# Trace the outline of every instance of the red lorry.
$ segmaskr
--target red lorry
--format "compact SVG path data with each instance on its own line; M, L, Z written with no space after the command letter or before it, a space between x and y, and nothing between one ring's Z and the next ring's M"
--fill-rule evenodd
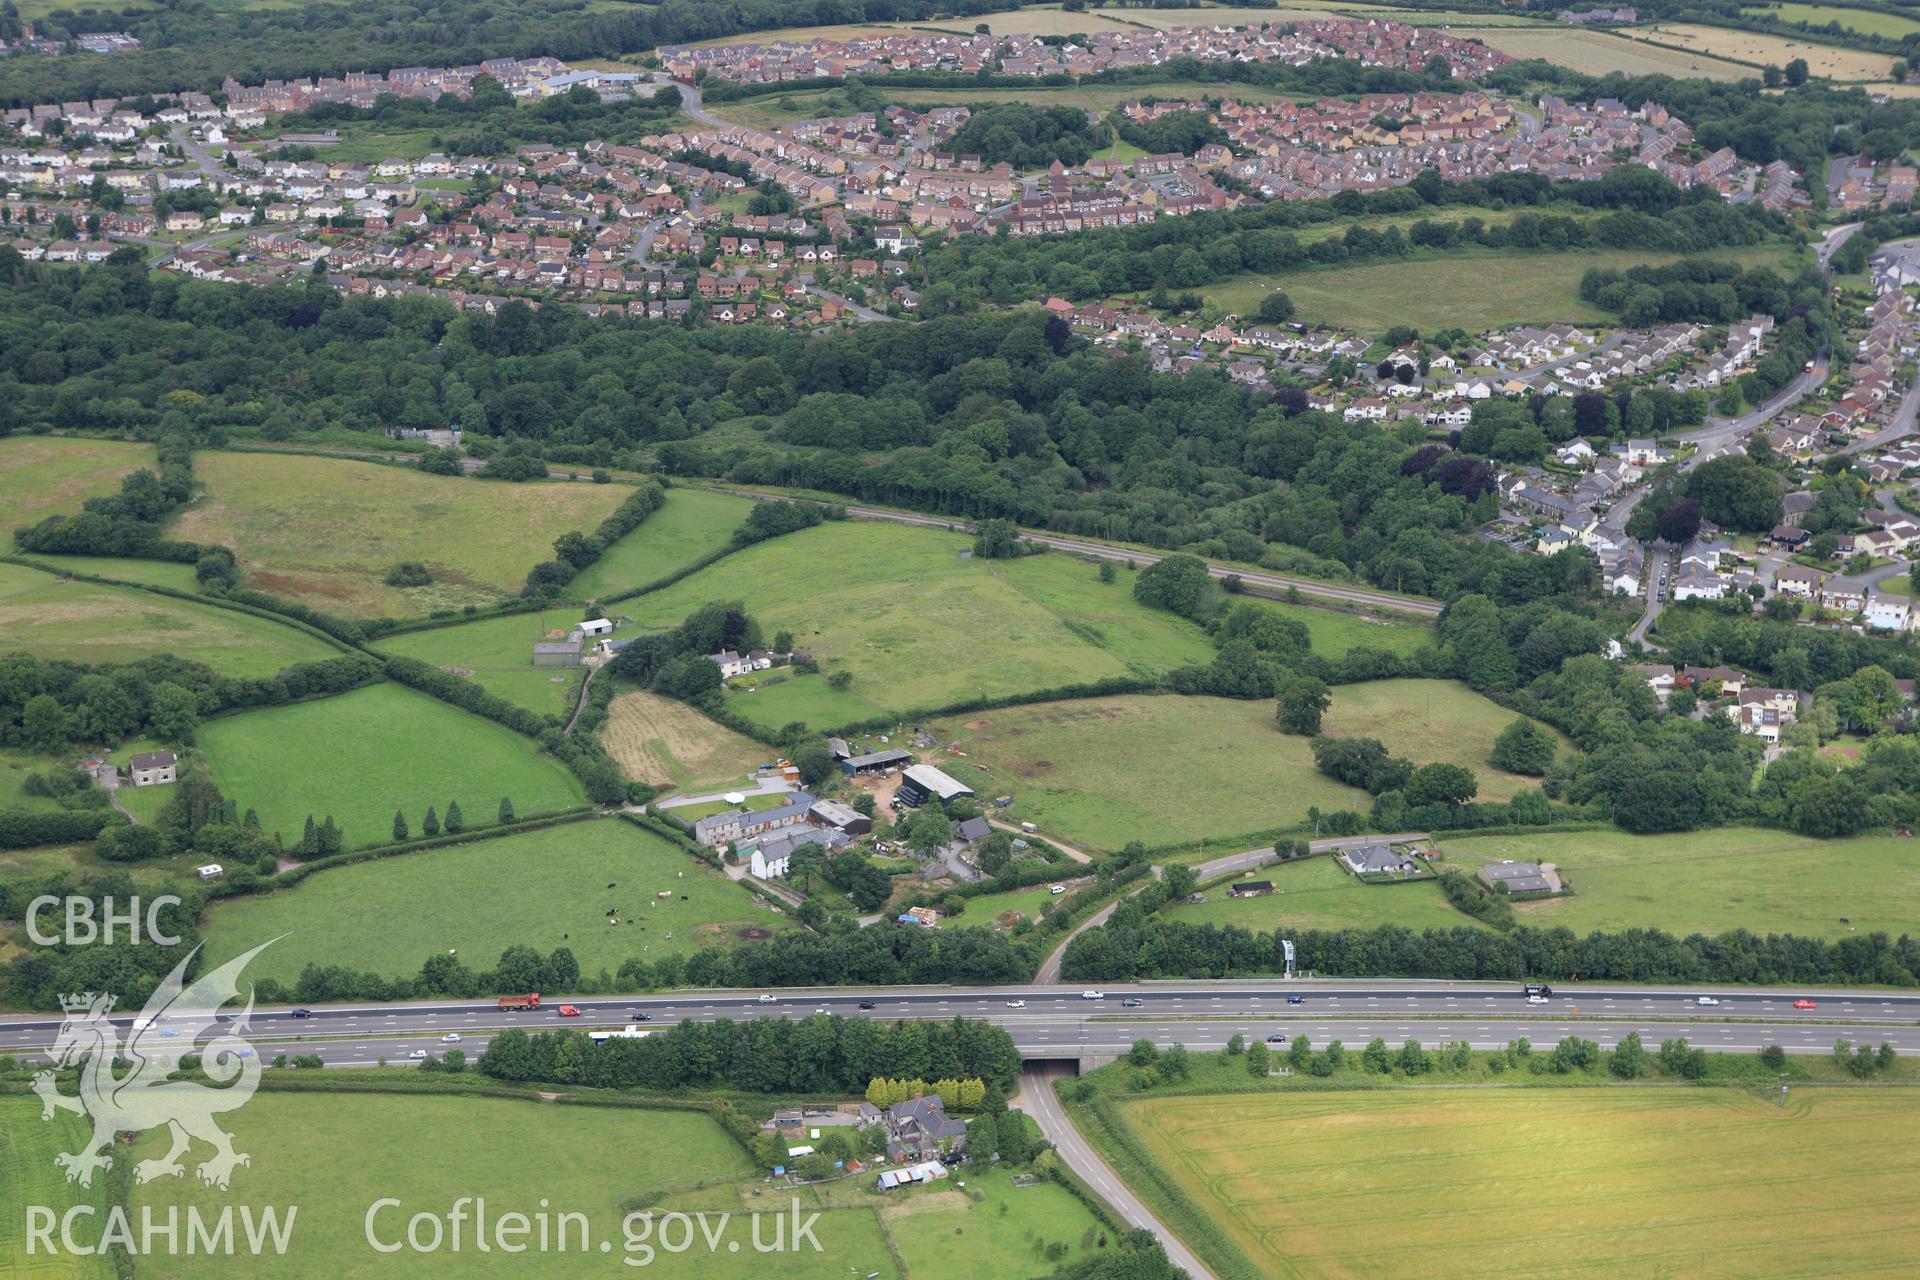
M540 1007L541 997L537 992L523 996L499 996L498 1001L498 1008L503 1011L516 1011L536 1009Z

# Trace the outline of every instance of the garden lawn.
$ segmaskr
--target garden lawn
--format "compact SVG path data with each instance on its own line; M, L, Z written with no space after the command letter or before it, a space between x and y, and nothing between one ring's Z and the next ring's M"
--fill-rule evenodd
M525 613L400 634L382 639L372 646L381 652L414 658L471 678L490 692L540 714L569 716L576 702L581 668L534 668L531 647L540 640L563 641L578 619L578 610L564 607L541 613Z
M772 749L724 727L679 701L637 689L618 693L609 706L609 719L602 733L602 741L629 778L666 788L698 794L708 788L742 783L756 766L772 761Z
M1167 1097L1120 1101L1122 1122L1198 1210L1266 1277L1467 1277L1576 1274L1744 1276L1890 1274L1907 1271L1920 1244L1920 1100L1904 1090L1798 1090L1784 1109L1740 1089L1655 1088L1504 1088L1458 1091L1424 1089ZM1459 1196L1433 1194L1436 1187L1473 1188L1473 1203L1503 1211L1472 1211ZM1244 1268L1216 1262L1222 1274L1244 1275Z
M997 927L1003 923L1002 918L1010 912L1030 921L1037 921L1056 897L1050 893L1046 883L1034 887L967 898L963 915L942 921L942 928ZM1061 868L1062 878L1071 877L1071 869Z
M1369 737L1379 739L1392 755L1408 758L1416 764L1451 763L1470 769L1480 781L1479 800L1504 801L1523 788L1538 786L1540 780L1498 770L1488 762L1496 736L1520 716L1455 681L1400 679L1335 686L1331 705L1322 722L1322 733L1334 737ZM1577 750L1564 736L1549 728L1566 754Z
M605 551L601 558L582 572L569 584L569 593L582 598L600 598L651 584L724 547L755 504L754 500L706 490L678 487L668 490L664 505Z
M747 890L658 836L619 819L605 817L318 871L290 889L223 900L210 909L206 931L210 958L225 958L287 933L252 964L250 974L293 982L307 963L338 964L387 977L414 976L428 957L454 949L475 970L491 969L507 945L529 944L544 954L562 946L572 950L584 974L617 970L626 959L681 955L787 926Z
M1446 839L1442 846L1447 864L1467 868L1507 858L1554 862L1574 887L1572 896L1513 904L1520 922L1541 927L1563 925L1579 933L1656 927L1681 936L1697 931L1711 935L1736 928L1835 939L1878 930L1897 936L1915 931L1914 901L1920 901L1920 862L1913 840L1884 836L1822 841L1775 830L1737 827L1672 835L1636 836L1610 829L1545 836Z
M1426 928L1481 927L1477 921L1453 909L1435 881L1382 884L1363 883L1330 858L1322 856L1283 865L1260 868L1254 878L1272 880L1276 891L1261 897L1230 899L1226 882L1206 889L1204 904L1170 906L1160 913L1166 918L1184 924L1232 925L1245 929L1267 931L1280 927L1323 929L1371 929L1388 923L1419 931Z
M28 1256L27 1206L45 1207L61 1218L72 1208L90 1206L94 1216L76 1217L76 1237L82 1237L89 1226L96 1233L103 1228L110 1201L107 1177L96 1173L90 1190L67 1181L62 1169L53 1162L56 1154L77 1152L92 1132L88 1118L58 1111L50 1121L41 1120L41 1100L25 1093L0 1098L0 1204L7 1206L0 1218L0 1275L17 1280L112 1280L116 1270L105 1256L48 1255L43 1248Z
M53 574L12 564L0 564L0 649L85 663L124 663L161 653L204 662L233 677L268 676L292 664L338 657L339 650L302 630L234 609L192 602L141 590L63 579Z
M550 481L516 484L427 475L406 467L338 459L261 453L200 452L195 471L207 494L168 529L170 537L229 545L238 555L249 586L348 617L419 616L436 609L491 603L519 589L533 565L552 556L553 539L570 530L589 532L630 492L625 486ZM436 580L430 586L404 589L385 586L384 576L401 561L423 561Z
M0 439L0 523L7 554L13 551L12 529L35 524L48 516L78 514L85 499L117 492L122 478L143 466L157 467L152 445L95 439L42 436L13 436Z
M985 796L1013 795L1006 817L1027 821L1070 841L1112 851L1138 839L1150 848L1205 839L1227 839L1299 823L1313 804L1324 810L1367 809L1368 796L1318 773L1306 738L1277 732L1271 700L1249 701L1170 695L1134 695L1023 705L956 717L936 724L932 732L950 749L932 761Z
M830 672L850 671L855 679L849 692L870 707L899 711L937 707L962 699L1014 695L1128 674L1154 674L1212 657L1212 649L1200 627L1168 613L1148 609L1133 600L1128 579L1101 584L1094 566L1068 556L1049 554L1008 561L959 558L972 542L967 536L867 522L841 520L752 546L665 590L627 602L625 608L643 626L671 626L710 600L740 601L769 634L785 629ZM795 717L787 695L764 691L730 699L738 712L775 727ZM849 706L821 708L805 719L816 729L837 727ZM800 679L798 694L814 682Z
M997 1169L982 1175L971 1170L956 1171L956 1180L965 1182L965 1189L915 1190L880 1209L881 1221L909 1275L934 1280L963 1277L1009 1277L1044 1274L1101 1251L1087 1241L1098 1240L1105 1231L1085 1205L1063 1186L1043 1181L1028 1187L1014 1187L1012 1171ZM1055 1245L1063 1247L1049 1257L1048 1248Z
M390 682L290 706L249 711L209 721L198 730L198 742L220 788L243 811L255 807L266 832L279 831L291 845L300 838L309 814L317 821L332 813L350 849L391 842L394 809L404 809L413 836L418 837L429 804L444 818L448 802L458 800L469 830L494 824L501 798L510 797L519 818L585 803L580 783L560 761L539 753L534 743L504 727Z
M132 1211L196 1205L209 1219L235 1200L254 1205L300 1206L295 1232L285 1256L272 1258L271 1273L286 1280L333 1280L337 1277L571 1277L620 1274L623 1203L702 1183L752 1176L746 1156L709 1116L699 1112L549 1105L529 1100L353 1093L296 1093L262 1090L244 1107L221 1118L252 1163L235 1171L231 1192L207 1188L192 1174L149 1182L132 1191ZM377 1239L404 1240L408 1218L417 1211L445 1215L461 1197L484 1197L489 1220L508 1213L586 1214L592 1254L607 1240L614 1255L582 1258L578 1226L570 1227L569 1252L532 1248L516 1255L476 1250L469 1219L461 1251L377 1253L368 1244L365 1223L371 1204L385 1196L403 1202L373 1219ZM261 1275L261 1262L238 1251L232 1256L161 1256L141 1258L142 1278L248 1277ZM698 1253L658 1254L653 1265L631 1274L709 1275L739 1266L725 1253L717 1263L701 1249ZM131 1159L163 1154L165 1130L151 1130L131 1149ZM742 1253L759 1265L769 1260L750 1251L744 1220L739 1227ZM839 1241L820 1229L822 1247Z

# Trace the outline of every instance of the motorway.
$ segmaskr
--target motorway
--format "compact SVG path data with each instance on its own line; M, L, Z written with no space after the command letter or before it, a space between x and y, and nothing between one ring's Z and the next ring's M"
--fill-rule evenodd
M642 1011L660 1028L682 1021L830 1013L886 1019L972 1017L1005 1027L1026 1059L1096 1060L1122 1053L1138 1038L1199 1049L1222 1047L1229 1036L1306 1035L1317 1045L1336 1038L1353 1045L1381 1035L1396 1044L1412 1037L1430 1045L1465 1039L1477 1048L1496 1048L1521 1035L1543 1045L1576 1033L1607 1046L1636 1030L1645 1041L1684 1035L1700 1047L1740 1052L1776 1042L1790 1052L1826 1052L1835 1038L1890 1042L1903 1051L1920 1051L1920 992L1639 987L1563 983L1547 1007L1528 1005L1518 984L1391 980L1223 981L1102 985L1102 999L1085 999L1077 986L780 990L769 1004L755 992L714 990L573 999L581 1018L560 1019L557 998L536 1012L503 1013L491 999L315 1006L309 1018L295 1019L287 1007L255 1008L249 1038L257 1046L320 1052L330 1065L349 1066L403 1058L414 1049L440 1050L440 1036L457 1033L470 1056L483 1050L490 1033L506 1028L615 1027ZM0 1017L0 1052L37 1058L62 1023L47 1014ZM1819 1007L1797 1012L1791 1001L1805 995ZM1710 1008L1695 1003L1703 993L1720 1001ZM125 1035L133 1016L112 1019ZM1137 1011L1121 1004L1127 998L1142 1001Z

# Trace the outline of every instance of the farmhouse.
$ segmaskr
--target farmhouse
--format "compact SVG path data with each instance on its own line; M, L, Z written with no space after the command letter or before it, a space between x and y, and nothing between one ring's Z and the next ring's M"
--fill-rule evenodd
M966 1128L964 1123L947 1115L941 1098L937 1094L922 1096L890 1105L882 1115L889 1138L887 1149L888 1159L898 1161L919 1157L935 1157L947 1151L965 1150Z
M176 780L176 757L172 751L163 751L135 753L130 759L130 775L133 785L139 787L169 784Z
M974 794L971 788L930 765L918 764L906 768L896 795L896 803L917 807L932 799L943 801Z
M1229 885L1229 898L1242 898L1264 896L1273 892L1274 886L1271 880L1256 880L1239 882Z
M795 792L789 801L779 807L759 812L730 810L698 819L693 825L696 841L705 846L712 847L749 840L804 823L816 797L804 792Z
M1507 860L1483 865L1475 873L1491 890L1513 894L1538 893L1558 893L1562 883L1552 864L1543 865L1528 861Z
M723 678L729 678L749 673L758 669L765 669L771 666L771 658L766 656L745 655L729 650L723 650L715 654L707 655L709 660L717 664L720 668Z

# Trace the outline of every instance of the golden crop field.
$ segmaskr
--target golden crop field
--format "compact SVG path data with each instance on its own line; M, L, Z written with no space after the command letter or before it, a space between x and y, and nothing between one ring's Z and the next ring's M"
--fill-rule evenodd
M1892 57L1815 43L1805 38L1790 38L1710 26L1681 24L1657 26L1644 33L1630 33L1634 41L1655 40L1668 44L1681 44L1704 54L1753 63L1783 66L1795 58L1807 61L1811 75L1845 81L1885 81L1891 78Z
M1721 1277L1891 1274L1909 1268L1920 1245L1920 1100L1903 1091L1798 1089L1784 1108L1739 1089L1631 1088L1428 1090L1168 1097L1121 1104L1123 1120L1184 1193L1266 1277L1466 1277L1595 1274Z
M1736 80L1756 76L1756 70L1706 55L1689 54L1590 30L1534 28L1489 27L1454 29L1454 34L1477 39L1518 59L1544 59L1592 76L1618 71L1628 75L1663 75L1724 80Z

